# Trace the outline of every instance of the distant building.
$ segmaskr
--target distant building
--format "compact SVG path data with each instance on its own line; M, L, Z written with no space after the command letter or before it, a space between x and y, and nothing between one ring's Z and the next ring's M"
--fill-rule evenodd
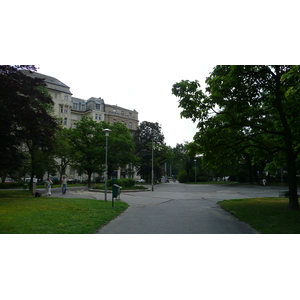
M120 107L116 105L112 105L108 104L106 105L105 106L105 121L110 123L112 124L116 122L119 122L125 125L130 131L132 133L136 131L139 124L138 116L138 112L135 110L131 110Z
M137 129L139 123L137 111L124 108L114 105L106 104L102 98L98 98L92 97L87 100L73 97L70 91L70 87L53 77L38 73L31 73L25 70L23 72L30 76L44 79L48 90L54 102L54 114L62 120L63 127L70 128L75 128L77 122L81 120L83 116L89 117L98 122L105 121L111 124L115 122L121 122L127 127L132 135ZM77 179L76 171L69 168L67 172L68 178ZM117 170L118 178L125 177L125 173L121 170Z

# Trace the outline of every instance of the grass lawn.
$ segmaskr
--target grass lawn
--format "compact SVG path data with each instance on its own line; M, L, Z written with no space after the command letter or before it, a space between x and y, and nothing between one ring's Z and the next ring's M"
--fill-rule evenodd
M297 211L286 209L288 202L288 198L271 197L269 198L257 198L233 200L225 200L217 203L222 207L233 214L241 220L249 224L261 233L270 234L300 234L300 211Z
M127 209L128 203L116 201L113 208L110 201L106 201L87 199L70 199L50 197L45 197L35 198L27 191L0 191L0 233L3 234L92 234Z

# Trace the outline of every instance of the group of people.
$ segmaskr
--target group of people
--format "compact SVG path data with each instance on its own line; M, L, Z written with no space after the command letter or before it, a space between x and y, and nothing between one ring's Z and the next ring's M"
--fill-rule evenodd
M51 196L51 188L53 183L50 178L49 176L45 181L45 187L46 191L45 189L46 196ZM64 176L62 178L62 194L65 195L66 193L67 182L67 178L68 177Z

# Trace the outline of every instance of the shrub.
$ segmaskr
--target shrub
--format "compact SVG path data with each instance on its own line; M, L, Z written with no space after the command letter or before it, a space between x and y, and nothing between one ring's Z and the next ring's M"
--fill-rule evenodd
M198 176L197 179L197 181L201 182L205 182L209 181L209 178L206 176Z
M131 178L125 178L121 179L112 179L108 180L108 186L113 186L111 185L116 184L123 187L131 187L135 185L135 180Z

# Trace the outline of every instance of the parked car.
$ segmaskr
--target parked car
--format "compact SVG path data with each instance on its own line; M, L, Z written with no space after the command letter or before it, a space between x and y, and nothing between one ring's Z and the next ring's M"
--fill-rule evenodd
M143 179L136 179L136 182L140 183L144 183L147 182Z

